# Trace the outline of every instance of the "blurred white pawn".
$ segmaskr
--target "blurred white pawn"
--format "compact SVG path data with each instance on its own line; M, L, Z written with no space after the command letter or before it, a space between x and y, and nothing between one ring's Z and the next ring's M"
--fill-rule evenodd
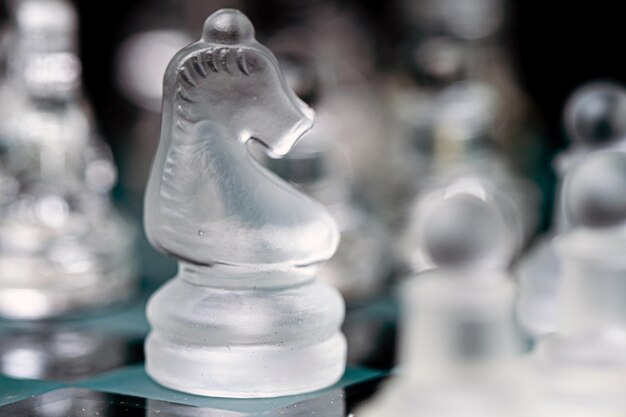
M617 417L626 415L626 256L626 155L615 152L604 152L592 156L573 168L565 181L563 193L564 207L572 221L573 229L554 240L561 265L559 319L557 331L540 342L531 359L542 395L545 416Z
M626 89L618 84L610 82L592 82L576 90L568 101L564 113L564 122L567 134L571 141L571 147L556 157L555 166L559 178L563 180L571 168L594 152L610 150L626 152ZM561 203L557 201L557 207L555 220L559 232L568 230L569 222L566 214L559 207Z
M572 146L555 158L555 166L560 184L573 166L595 153L610 150L626 152L626 91L622 86L608 82L595 82L585 85L574 92L568 101L564 113L564 125ZM568 231L571 227L571 223L566 212L562 208L562 193L557 191L555 203L553 233L539 242L520 263L516 272L520 285L520 295L517 308L520 321L526 330L536 338L554 331L557 324L557 292L560 279L559 261L552 244L553 236Z
M503 216L497 214L497 207L473 195L462 192L451 192L431 204L423 214L423 240L426 251L439 269L419 274L404 284L403 295L403 330L400 356L403 369L384 388L381 393L358 413L359 417L416 416L530 416L530 404L523 392L523 382L513 360L521 349L514 322L514 304L515 288L504 269L489 267L495 254L500 252L504 233Z
M470 248L483 256L474 258L484 268L499 269L506 270L519 251L523 240L523 227L518 206L491 181L484 177L473 175L432 178L429 190L424 190L413 205L408 228L403 240L403 257L412 271L419 272L435 268L442 262L446 264L454 264L459 248ZM465 195L468 199L464 205L456 204L441 204L442 200L458 194ZM445 255L444 259L436 258Z
M405 194L414 200L408 207L402 226L402 231L408 227L410 231L398 251L409 269L415 273L433 267L419 253L421 246L416 240L415 225L421 222L421 205L428 199L424 196L434 189L441 189L445 187L471 189L482 198L493 202L509 220L515 240L515 255L535 229L537 200L535 190L525 181L517 177L507 166L504 159L494 149L493 130L498 128L495 124L494 115L497 104L492 97L493 93L486 85L475 82L466 82L453 85L439 94L437 110L429 135L431 143L426 147L431 148L429 156L422 159L418 165L422 172L406 177L413 179L412 189ZM506 262L511 262L512 254L508 254Z

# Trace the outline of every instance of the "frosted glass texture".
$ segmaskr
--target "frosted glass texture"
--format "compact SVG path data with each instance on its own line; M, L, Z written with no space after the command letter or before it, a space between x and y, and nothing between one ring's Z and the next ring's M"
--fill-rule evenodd
M403 248L405 256L414 271L422 271L438 267L502 269L508 266L521 246L522 225L520 221L520 213L516 206L487 178L475 176L463 176L453 179L445 179L436 183L419 195L415 202L411 215L411 221L404 237Z
M517 266L521 292L518 303L518 312L521 324L535 336L543 336L556 330L558 319L558 301L557 292L561 279L560 263L552 242L555 236L562 235L571 229L578 213L566 212L563 208L568 205L562 199L563 182L567 174L580 163L598 152L613 151L626 152L626 89L618 84L606 81L594 81L579 88L568 98L563 116L566 133L570 143L567 149L557 155L554 162L559 179L554 208L553 228L546 238L540 240ZM615 204L624 193L617 193L612 197ZM595 192L602 192L608 184L601 184ZM587 211L588 207L576 206ZM596 177L592 175L588 178L592 180Z
M402 316L399 372L391 377L374 399L354 414L363 417L411 416L531 416L529 394L525 388L520 370L513 362L521 347L515 326L514 313L515 288L504 268L495 266L490 260L495 249L504 243L491 234L480 236L482 220L492 217L498 210L497 205L466 193L460 193L432 202L434 209L424 213L431 228L424 229L423 244L429 250L437 268L420 273L406 281L402 288ZM494 222L492 227L496 229L504 227L503 223Z
M626 201L623 196L626 188L626 155L619 152L597 152L572 169L565 181L563 195L564 210L572 214L573 228L555 239L556 251L561 267L561 279L559 289L559 319L557 329L539 342L532 358L546 416L578 415L583 416L626 416L626 261L624 254L626 243Z
M196 394L230 397L269 397L310 391L330 385L340 379L345 367L346 343L339 329L343 320L344 304L338 291L314 280L318 264L330 258L337 248L339 236L336 224L320 204L303 195L260 165L245 145L252 140L262 144L269 156L283 157L312 125L314 114L287 85L273 54L254 39L253 27L247 18L237 10L223 9L207 18L201 39L181 50L171 61L165 75L161 138L148 183L145 204L145 229L152 246L179 260L179 274L152 297L146 311L153 330L146 343L147 371L157 382L175 389Z

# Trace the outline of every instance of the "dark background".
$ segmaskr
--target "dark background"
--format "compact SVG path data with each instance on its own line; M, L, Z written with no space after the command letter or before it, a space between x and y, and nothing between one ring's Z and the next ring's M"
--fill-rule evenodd
M548 147L555 150L563 146L561 114L564 103L569 93L584 82L596 79L624 80L626 76L626 61L623 50L626 17L622 10L622 3L615 1L572 2L536 0L510 0L505 35L520 87L528 95L543 126ZM85 85L104 134L115 145L116 126L123 124L127 109L117 95L113 75L113 59L116 49L132 24L133 14L151 2L144 0L75 0L81 20L81 53L83 61ZM403 33L397 21L398 15L391 2L375 0L344 0L342 4L353 8L374 34L376 50L387 54L401 40ZM271 24L277 15L276 6L266 0L253 3L258 24ZM163 10L164 17L170 11Z

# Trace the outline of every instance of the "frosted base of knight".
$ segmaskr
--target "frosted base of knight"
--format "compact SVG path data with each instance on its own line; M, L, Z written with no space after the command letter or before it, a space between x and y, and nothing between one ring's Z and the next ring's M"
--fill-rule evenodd
M283 396L313 391L332 385L339 380L345 371L346 355L346 341L340 329L344 316L344 302L337 290L314 279L317 267L288 268L283 270L262 270L237 266L203 267L180 263L178 275L153 295L149 302L147 311L152 330L146 342L146 368L149 375L164 386L188 393L211 396L241 398L257 398Z

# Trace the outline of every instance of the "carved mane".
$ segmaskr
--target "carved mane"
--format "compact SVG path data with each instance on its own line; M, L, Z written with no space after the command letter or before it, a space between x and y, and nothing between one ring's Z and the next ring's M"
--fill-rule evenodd
M204 78L208 78L211 72L216 73L223 71L232 74L233 69L229 61L229 57L233 57L234 62L236 62L236 69L242 74L246 76L250 75L246 62L246 55L243 48L221 47L209 47L208 49L202 50L195 53L188 57L177 69L176 92L176 97L181 100L190 103L196 103L187 89L199 87L196 81L194 81L196 77Z

